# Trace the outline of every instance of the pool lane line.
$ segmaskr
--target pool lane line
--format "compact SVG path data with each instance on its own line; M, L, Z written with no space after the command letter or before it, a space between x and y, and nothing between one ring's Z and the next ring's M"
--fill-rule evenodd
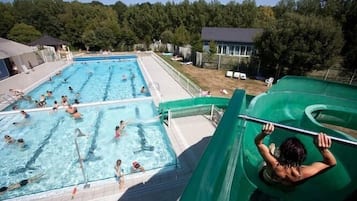
M138 134L140 138L141 148L141 150L134 151L134 154L138 153L142 151L152 151L154 150L154 146L149 145L148 147L147 142L145 135L145 132L143 128L143 124L142 123L138 123L137 126L138 130ZM140 119L140 111L138 107L135 107L135 111L136 119Z
M70 75L65 78L58 84L57 85L57 86L52 89L51 90L51 91L55 91L56 90L61 86L64 84L68 84L69 83L63 81L66 80L67 80L75 74L79 69L79 67L78 67L74 70L76 71L73 71Z
M130 79L132 91L132 97L135 98L136 98L136 90L134 81L135 77L130 76Z
M77 93L80 93L80 95L83 89L88 83L90 79L93 75L93 73L89 73L89 75L85 81L85 83L84 81L82 85L77 91Z
M46 137L42 142L40 145L40 147L36 149L33 156L27 162L25 166L25 167L20 168L16 170L10 171L10 174L16 174L25 172L28 170L33 170L37 168L32 168L31 166L36 160L43 151L43 148L48 144L50 139L55 132L58 128L59 124L63 122L64 121L64 117L62 117L57 123L55 126L50 129L49 133Z
M110 66L110 72L108 80L106 84L105 90L103 98L103 101L106 101L108 96L108 92L109 86L111 82L113 74L114 68L115 67Z
M87 152L86 156L85 154L85 160L84 158L83 162L96 160L100 160L101 158L99 157L95 157L94 152L94 151L97 147L97 143L96 145L98 134L99 136L99 128L102 122L103 116L103 111L100 111L96 121L94 134L92 138L90 147Z

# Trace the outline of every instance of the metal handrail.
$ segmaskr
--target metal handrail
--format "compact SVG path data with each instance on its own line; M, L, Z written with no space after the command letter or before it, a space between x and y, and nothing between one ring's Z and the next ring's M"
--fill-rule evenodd
M238 115L238 117L246 120L258 123L265 124L269 123L274 125L274 126L279 128L297 132L303 134L312 136L316 136L320 133L297 128L277 123L272 122L265 120L249 116L245 115ZM332 139L331 140L345 144L356 146L357 146L357 142L339 138L331 136L328 136Z
M87 136L87 135L82 132L78 127L77 129L76 127L75 132L76 135L74 140L76 148L76 149L78 156L81 170L83 175L84 181L84 188L89 188L90 186L90 184L88 184L88 179L85 173L84 165L83 164L83 160L80 154L79 147L77 140L78 137Z

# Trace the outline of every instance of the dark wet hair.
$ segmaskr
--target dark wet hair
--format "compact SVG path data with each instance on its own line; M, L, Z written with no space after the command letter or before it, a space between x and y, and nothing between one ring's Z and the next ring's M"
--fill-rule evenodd
M291 138L288 138L281 144L279 148L280 154L278 158L278 160L281 165L292 166L301 166L304 161L305 161L307 153L305 147L298 138L294 137L289 137Z
M24 140L21 138L16 141L19 143L24 143Z
M0 188L0 192L4 192L7 191L8 187L5 186Z
M116 125L115 130L117 130L121 127L117 126Z
M117 166L119 162L119 164L120 166L122 161L119 159L116 161Z

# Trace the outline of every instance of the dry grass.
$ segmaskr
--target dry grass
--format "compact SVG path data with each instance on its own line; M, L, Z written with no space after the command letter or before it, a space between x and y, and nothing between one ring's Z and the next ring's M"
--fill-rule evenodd
M213 96L222 96L231 97L232 93L235 89L244 89L247 94L256 96L257 95L264 92L268 89L264 82L257 80L250 79L242 80L231 78L225 77L225 71L221 70L207 69L196 67L192 65L183 65L179 62L170 60L170 57L159 55L168 62L178 70L204 90L210 91ZM221 93L219 90L224 89L228 91L227 95Z
M208 69L198 68L190 65L186 65L181 71L189 74L202 89L210 91L212 95L219 96L224 95L219 91L222 89L226 89L229 94L224 96L230 97L232 93L235 89L244 89L248 95L254 95L254 96L266 91L267 87L264 82L256 80L249 79L245 80L241 80L232 78L225 77L225 71L219 70Z

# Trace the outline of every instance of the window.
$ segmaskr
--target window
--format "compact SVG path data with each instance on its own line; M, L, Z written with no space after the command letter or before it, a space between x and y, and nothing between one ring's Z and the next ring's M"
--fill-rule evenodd
M227 54L227 46L224 45L222 49L222 54Z
M223 46L219 45L217 47L217 54L221 54L222 52L222 47Z
M240 46L235 46L235 55L240 55Z
M246 55L246 46L241 46L241 51L240 55Z
M246 55L252 55L252 47L251 46L247 46L247 51Z

